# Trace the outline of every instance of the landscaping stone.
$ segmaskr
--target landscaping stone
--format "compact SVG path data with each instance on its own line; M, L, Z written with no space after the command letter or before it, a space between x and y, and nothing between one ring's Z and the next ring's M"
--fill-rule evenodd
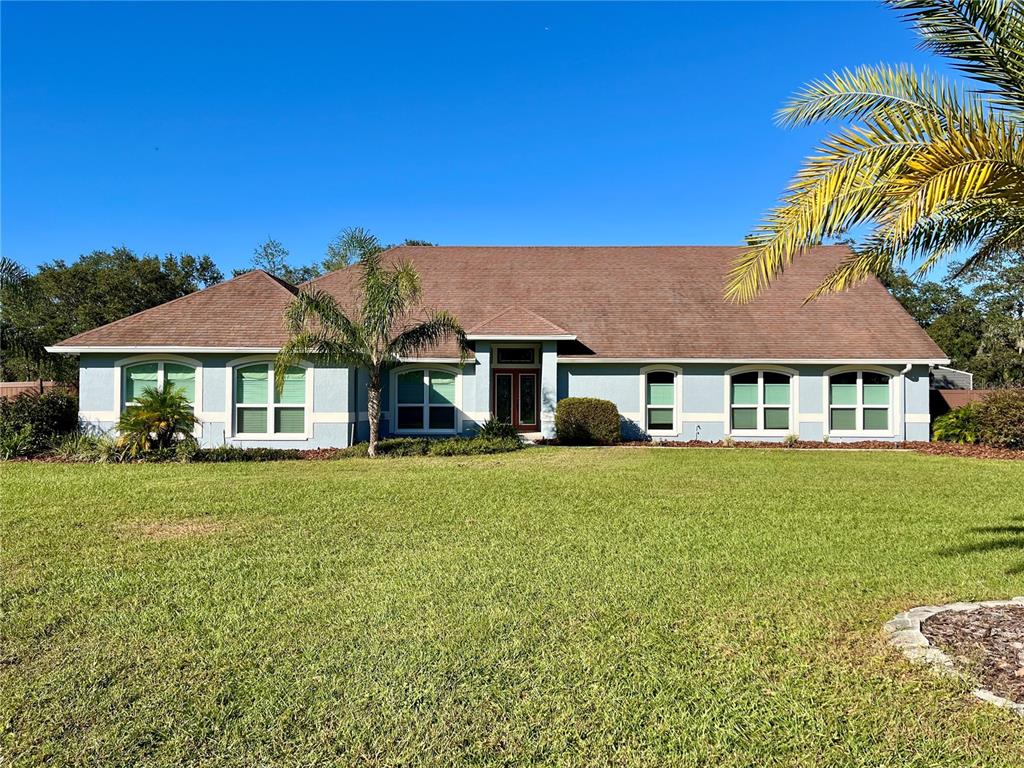
M980 651L983 657L980 667L984 676L1006 692L1021 691L1020 684L1006 684L1009 664L1005 660L1007 647L1018 652L1016 675L1024 671L1024 621L1017 620L1016 613L1024 614L1024 595L1008 600L993 600L977 602L958 602L940 606L919 606L899 614L883 625L891 644L899 649L910 662L927 665L940 674L962 676L971 669L958 669L957 658L961 662L960 667L970 667L961 654L955 659L933 643L928 634L942 636L945 642L963 645L973 642L972 650ZM1024 701L1015 701L987 688L978 687L972 691L979 699L1024 715ZM977 616L967 616L973 612L978 612ZM950 614L948 621L942 614Z

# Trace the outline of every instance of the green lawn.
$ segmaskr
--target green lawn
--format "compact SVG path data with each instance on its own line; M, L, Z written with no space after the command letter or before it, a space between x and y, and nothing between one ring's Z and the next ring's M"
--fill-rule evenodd
M495 457L213 465L76 466L0 464L2 600L0 607L0 763L18 765L484 765L955 766L1024 764L1024 720L973 700L966 686L909 666L885 645L880 624L910 605L1024 595L1024 463L942 458L907 453L539 448Z

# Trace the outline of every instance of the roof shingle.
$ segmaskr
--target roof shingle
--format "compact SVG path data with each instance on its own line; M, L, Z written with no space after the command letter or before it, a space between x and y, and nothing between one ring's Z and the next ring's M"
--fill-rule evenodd
M805 304L804 300L848 251L845 246L820 246L799 257L772 286L749 304L735 305L722 298L728 267L743 247L698 246L606 247L491 247L401 246L387 253L390 260L412 262L420 276L425 307L449 310L472 335L576 335L585 355L612 358L757 360L900 359L943 360L946 356L877 280L871 279L849 290ZM264 273L249 273L234 280L69 339L60 346L143 345L245 347L279 346L286 337L281 317L291 295L289 289ZM330 273L306 284L329 291L346 307L355 307L359 271L351 268ZM449 344L423 356L457 356Z

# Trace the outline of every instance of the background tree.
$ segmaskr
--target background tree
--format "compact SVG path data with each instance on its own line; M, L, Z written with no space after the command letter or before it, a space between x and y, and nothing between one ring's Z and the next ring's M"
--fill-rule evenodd
M266 241L255 248L249 266L243 269L233 270L233 277L255 269L261 269L292 284L296 285L319 276L321 272L316 265L293 267L288 264L289 251L278 241L269 236Z
M328 244L323 265L325 271L334 271L359 262L368 256L376 254L393 247L397 244L382 244L377 236L362 227L350 227L344 229ZM413 239L406 239L399 245L416 246L432 246L436 244L425 240Z
M886 0L888 6L903 11L922 39L922 47L947 58L978 84L974 89L925 71L916 72L909 66L866 66L840 72L806 86L779 112L779 121L788 127L839 120L849 124L828 138L797 174L782 202L748 240L750 246L734 265L726 291L734 300L749 301L794 259L822 240L869 229L852 256L826 279L815 295L845 288L871 274L880 274L910 258L923 257L922 273L957 250L970 249L966 269L1010 255L1020 261L1024 249L1024 5L1018 0Z
M402 358L454 338L464 354L467 348L464 331L454 317L443 311L424 312L419 310L420 280L411 264L384 265L380 248L369 248L358 262L360 297L355 316L351 317L328 293L315 288L301 291L291 302L285 316L290 338L278 354L275 370L278 380L275 386L282 387L284 373L300 359L311 357L322 363L358 367L368 370L369 456L376 457L379 437L382 376L387 368L398 364Z
M1024 265L1013 262L972 270L958 276L947 277L942 283L930 282L916 283L904 270L896 269L882 275L882 279L893 294L951 359L951 366L975 373L975 386L1024 385Z
M174 255L140 257L124 246L81 256L70 265L60 259L43 265L15 285L4 284L0 289L0 300L3 310L0 320L0 375L6 380L53 378L72 382L77 376L76 360L44 353L43 347L74 335L179 297L222 280L223 276L208 256Z

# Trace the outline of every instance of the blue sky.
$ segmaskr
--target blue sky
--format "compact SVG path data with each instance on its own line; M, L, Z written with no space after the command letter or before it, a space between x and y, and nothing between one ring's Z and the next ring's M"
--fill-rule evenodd
M818 129L782 130L772 123L775 109L802 83L840 67L883 61L930 62L898 16L874 3L450 4L151 3L9 4L2 5L2 254L29 266L123 243L138 252L207 252L225 271L247 264L254 246L270 234L285 244L297 264L321 259L326 242L344 226L367 226L389 242L411 237L449 244L738 244L776 198L821 133Z

